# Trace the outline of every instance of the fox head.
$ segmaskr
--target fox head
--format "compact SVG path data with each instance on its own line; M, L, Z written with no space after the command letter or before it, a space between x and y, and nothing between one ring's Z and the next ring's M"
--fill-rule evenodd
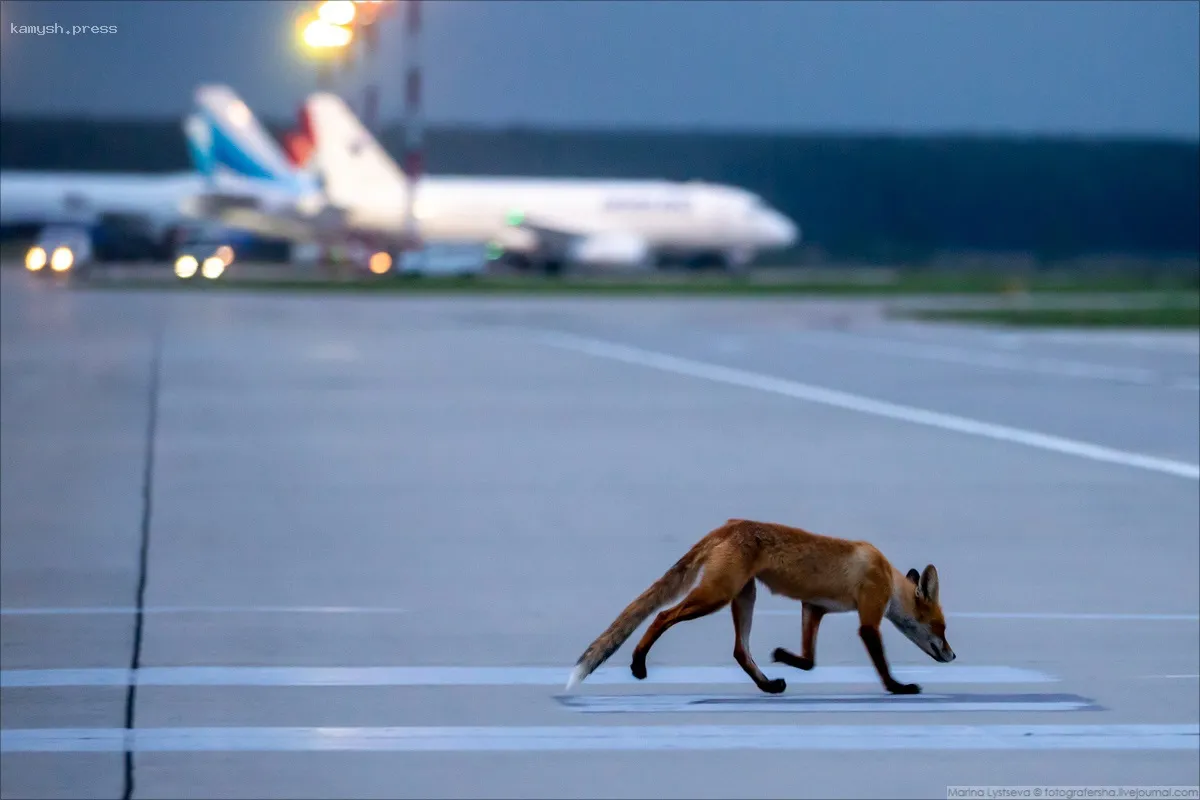
M946 624L939 598L939 584L937 570L933 565L928 565L921 574L915 569L910 569L906 576L909 585L900 590L901 604L891 620L902 633L935 661L946 663L955 660L956 656L946 639Z

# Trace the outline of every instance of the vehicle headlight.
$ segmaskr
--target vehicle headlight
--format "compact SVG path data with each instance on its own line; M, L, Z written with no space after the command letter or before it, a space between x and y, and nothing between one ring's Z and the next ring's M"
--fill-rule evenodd
M47 262L47 255L45 250L39 246L34 246L27 253L25 261L26 268L33 273L43 269Z
M182 279L187 279L193 277L199 268L196 258L190 255L183 255L178 258L175 263L175 274Z
M202 267L202 273L205 278L213 280L219 277L225 270L225 263L219 256L212 256L204 260Z
M74 257L70 248L64 246L60 246L53 251L50 261L51 269L57 272L64 272L70 269L74 261Z
M373 274L380 275L385 274L392 268L392 258L387 252L381 251L373 254L370 258L368 265L370 270Z
M228 245L222 245L215 251L215 256L221 259L224 265L227 266L231 264L234 260L234 251L232 247Z

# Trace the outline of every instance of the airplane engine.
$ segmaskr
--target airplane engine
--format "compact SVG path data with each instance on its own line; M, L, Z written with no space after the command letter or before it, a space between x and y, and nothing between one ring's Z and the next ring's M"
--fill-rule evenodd
M650 254L648 244L639 237L623 234L601 234L588 237L573 245L570 251L570 260L591 264L620 267L646 267L650 262Z

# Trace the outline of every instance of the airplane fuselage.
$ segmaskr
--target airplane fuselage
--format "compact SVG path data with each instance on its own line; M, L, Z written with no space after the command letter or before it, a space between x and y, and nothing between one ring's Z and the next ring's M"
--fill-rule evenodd
M741 247L764 248L784 246L795 239L795 225L749 193L732 187L699 183L675 183L664 181L623 181L587 179L483 178L433 175L422 178L416 188L413 212L422 235L429 239L519 241L524 227L563 227L584 235L599 235L614 229L642 238L650 248L661 251L722 250ZM394 233L403 228L406 191L392 184L365 187L349 211L353 225Z

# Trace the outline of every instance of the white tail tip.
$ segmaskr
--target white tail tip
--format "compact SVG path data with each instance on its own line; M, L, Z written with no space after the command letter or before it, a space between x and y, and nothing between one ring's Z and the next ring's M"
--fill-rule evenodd
M572 672L565 687L565 691L571 692L584 678L584 665L578 665Z

